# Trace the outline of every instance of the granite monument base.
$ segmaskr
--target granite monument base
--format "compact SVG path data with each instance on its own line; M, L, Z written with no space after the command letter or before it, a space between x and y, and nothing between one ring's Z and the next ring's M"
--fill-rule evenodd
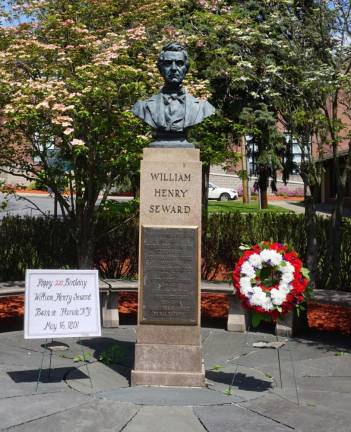
M200 269L201 221L201 191L202 169L198 150L189 148L146 148L144 152L141 168L140 199L139 286L139 300L137 338L134 368L131 375L131 385L173 386L200 387L205 386L205 376L202 358L200 326Z

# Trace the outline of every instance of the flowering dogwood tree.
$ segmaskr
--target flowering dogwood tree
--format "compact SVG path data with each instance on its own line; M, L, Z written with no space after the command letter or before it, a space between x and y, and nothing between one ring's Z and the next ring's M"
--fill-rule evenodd
M7 2L13 7L2 12L11 25L0 27L0 95L1 139L0 158L3 169L31 180L38 180L54 192L64 218L72 221L72 233L76 242L79 266L83 268L92 266L95 225L113 184L138 171L141 148L150 141L150 131L130 113L130 108L136 100L152 93L163 85L154 61L159 50L165 43L175 39L189 46L189 35L185 32L174 30L171 23L176 17L180 18L192 2L186 1L169 2L165 0L152 1L148 0L118 2L110 0L15 0ZM205 76L200 78L194 61L186 85L195 96L205 96L209 94ZM210 153L216 161L225 158L223 144ZM64 187L69 188L69 196L62 193ZM210 144L206 142L204 148L206 155ZM22 24L12 24L22 20Z
M56 196L64 218L72 221L72 233L76 242L79 268L89 268L92 264L95 225L112 186L130 173L137 170L140 151L149 140L142 125L129 111L131 105L155 84L155 70L142 48L146 37L143 25L126 27L121 16L123 8L110 1L81 1L75 2L63 1L17 1L12 4L11 22L17 14L28 18L25 23L0 27L0 95L1 107L0 156L3 169L31 180L39 178L42 184L50 188ZM64 185L70 189L69 197L62 193Z

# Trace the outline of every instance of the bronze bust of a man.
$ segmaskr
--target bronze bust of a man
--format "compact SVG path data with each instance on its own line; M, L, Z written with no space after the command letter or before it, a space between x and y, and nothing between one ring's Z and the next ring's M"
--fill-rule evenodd
M182 84L189 67L189 62L188 55L185 49L177 43L170 43L163 48L159 56L157 63L158 68L164 79L165 85L159 93L144 101L139 101L134 105L132 110L134 114L154 129L155 140L149 147L195 147L186 140L188 128L200 123L207 117L213 114L215 111L214 107L207 101L197 99L192 96L183 88Z

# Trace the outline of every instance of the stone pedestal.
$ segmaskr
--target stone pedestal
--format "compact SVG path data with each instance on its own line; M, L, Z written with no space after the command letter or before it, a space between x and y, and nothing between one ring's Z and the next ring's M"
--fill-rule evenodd
M240 300L236 296L232 295L229 298L229 311L227 325L227 330L233 332L246 332L247 326L247 314L243 308L242 308Z
M202 171L198 149L162 148L146 148L144 152L141 167L140 213L139 272L139 305L137 335L137 341L135 349L135 362L131 377L131 385L184 386L204 386L204 371L202 359L200 322L201 199Z

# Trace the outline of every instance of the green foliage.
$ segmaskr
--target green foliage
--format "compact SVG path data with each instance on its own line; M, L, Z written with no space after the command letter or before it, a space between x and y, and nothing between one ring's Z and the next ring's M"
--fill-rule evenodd
M262 321L266 321L271 322L272 320L272 318L268 315L264 314L254 311L253 311L250 313L251 321L253 328L257 328L260 324Z
M336 352L335 351L334 356L341 356L345 355L345 352L341 352L343 351L339 352Z
M235 133L234 124L229 120L217 114L208 118L202 123L194 128L190 133L190 141L195 143L200 148L201 160L206 166L226 163L231 166L236 164L239 159L238 154L234 152L230 145L230 138Z
M243 204L241 200L237 200L235 201L220 202L218 201L209 201L208 205L208 209L209 213L221 212L222 213L228 213L238 211L242 213L272 212L276 212L280 213L282 212L286 213L290 213L291 211L282 207L277 206L273 205L269 205L267 209L259 209L259 205L258 202L252 202L248 204Z
M139 209L139 199L134 199L123 202L109 199L104 205L102 209L104 214L110 217L119 216L117 217L130 216L137 216Z
M83 352L83 353L77 355L73 357L73 362L82 362L87 363L90 359L92 357L91 353L87 352Z
M214 279L219 273L228 272L228 279L235 263L239 258L242 252L243 245L251 245L265 240L287 244L295 250L304 262L306 257L306 235L303 215L265 212L245 214L238 212L214 213L209 216L207 229L202 238L202 264L201 271L203 279ZM76 256L66 221L28 217L24 218L7 216L0 223L0 280L23 280L26 268L76 268ZM94 250L94 262L102 277L115 278L136 277L138 269L138 242L139 228L137 218L123 212L111 213L101 214L97 227L97 239ZM317 287L323 289L328 276L327 271L328 254L327 250L329 221L321 216L317 221L317 233L318 247L315 252L317 257ZM351 221L343 218L342 233L342 251L340 265L340 280L342 284L335 284L334 289L351 291Z
M224 366L219 364L217 364L213 365L210 369L211 371L218 372L222 369L224 368Z
M138 173L141 150L149 141L145 127L130 111L132 104L155 84L153 77L155 67L145 59L145 27L129 29L133 22L124 22L126 16L122 14L126 5L106 0L99 2L62 0L57 2L13 1L15 14L29 15L32 19L25 24L8 28L0 25L0 113L3 120L0 132L0 165L25 177L30 181L35 180L55 193L63 217L68 221L79 267L90 268L92 263L94 236L99 217L112 186L128 176L135 185ZM140 19L145 18L145 11L139 15L137 2L129 2ZM62 194L65 186L69 186L70 200Z
M131 211L132 203L128 206L124 205L115 205L113 213L107 212L101 216L98 224L94 254L94 262L103 278L113 278L136 277L138 269L138 248L139 230L138 219Z
M125 351L123 348L116 344L111 346L102 352L99 357L99 361L106 364L115 364L120 363L120 362L125 356Z
M207 232L202 241L202 255L204 259L202 263L202 279L212 279L223 270L230 272L241 254L240 248L242 244L254 244L265 240L287 244L295 250L304 262L306 258L306 235L303 215L284 213L270 213L242 214L238 212L225 214L221 213L212 214L209 218ZM326 288L325 284L328 274L326 263L328 262L328 236L329 222L327 218L317 217L317 242L318 246L315 252L317 259L317 287L321 289ZM351 220L344 218L342 226L342 251L340 263L340 272L339 283L334 285L335 289L351 291L351 276L349 270L351 263Z
M11 280L23 280L27 268L75 268L77 264L74 244L68 230L64 226L69 227L58 220L38 218L5 216L0 223L0 244L2 245L0 249L0 277L2 281Z

